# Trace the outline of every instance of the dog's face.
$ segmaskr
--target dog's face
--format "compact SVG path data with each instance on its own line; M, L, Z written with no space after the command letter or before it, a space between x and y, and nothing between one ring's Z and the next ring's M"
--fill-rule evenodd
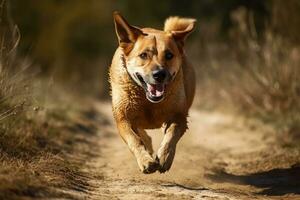
M114 13L115 25L120 47L123 49L125 66L132 79L140 86L144 89L148 100L153 103L157 103L163 100L169 84L171 84L180 69L182 62L183 43L186 36L193 30L195 20L190 20L186 27L183 27L183 30L177 30L161 31L147 28L141 29L129 25L123 17L119 13Z
M144 88L148 100L154 103L160 102L164 98L165 90L167 89L167 85L174 79L181 65L181 55L171 35L168 36L164 34L149 34L146 36L139 37L130 53L128 55L126 61L126 66L128 71L130 75L137 84Z

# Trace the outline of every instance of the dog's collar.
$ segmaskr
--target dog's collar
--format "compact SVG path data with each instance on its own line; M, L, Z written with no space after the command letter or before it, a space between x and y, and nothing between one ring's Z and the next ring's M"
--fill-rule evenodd
M122 54L121 52L120 57L122 63L121 64L122 66L126 71L131 80L135 83L134 84L138 85L128 71L126 64L126 62L125 57L123 53Z
M121 64L123 68L124 67L128 73L126 65L125 58L124 54L122 54L124 53L120 54L120 58L122 62Z

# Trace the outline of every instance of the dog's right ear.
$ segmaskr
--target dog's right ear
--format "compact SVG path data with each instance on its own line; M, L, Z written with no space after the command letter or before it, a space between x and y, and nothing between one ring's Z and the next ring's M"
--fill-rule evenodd
M194 30L196 22L196 19L190 18L184 18L178 17L174 16L176 17L169 17L165 22L164 31L167 32L171 33L171 34L177 43L181 50L183 48L185 41L185 40L190 33Z
M132 26L128 24L128 22L123 18L119 12L116 11L113 13L115 28L119 43L119 46L123 49L125 53L128 53L133 48L134 44L139 36L141 35L145 35L140 29Z

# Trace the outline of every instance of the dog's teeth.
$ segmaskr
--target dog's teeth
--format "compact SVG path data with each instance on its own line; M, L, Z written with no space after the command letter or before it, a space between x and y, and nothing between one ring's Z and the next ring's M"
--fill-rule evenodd
M164 93L164 85L154 84L148 84L147 82L147 89L151 97L161 97Z

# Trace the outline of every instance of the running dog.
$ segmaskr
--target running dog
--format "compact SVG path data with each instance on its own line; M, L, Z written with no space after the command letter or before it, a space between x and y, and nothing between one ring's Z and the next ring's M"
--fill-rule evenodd
M186 38L194 29L196 20L191 18L169 17L165 22L164 29L160 30L149 28L140 28L130 25L117 11L113 14L116 33L119 45L113 57L109 72L110 78L112 101L113 113L120 135L136 158L139 167L142 172L148 174L157 171L163 173L169 170L172 164L174 157L177 143L187 128L187 118L189 109L192 104L195 92L195 76L194 69L189 63L184 50L184 46ZM153 155L152 141L150 135L149 137L144 129L155 129L163 127L164 136L156 156Z

